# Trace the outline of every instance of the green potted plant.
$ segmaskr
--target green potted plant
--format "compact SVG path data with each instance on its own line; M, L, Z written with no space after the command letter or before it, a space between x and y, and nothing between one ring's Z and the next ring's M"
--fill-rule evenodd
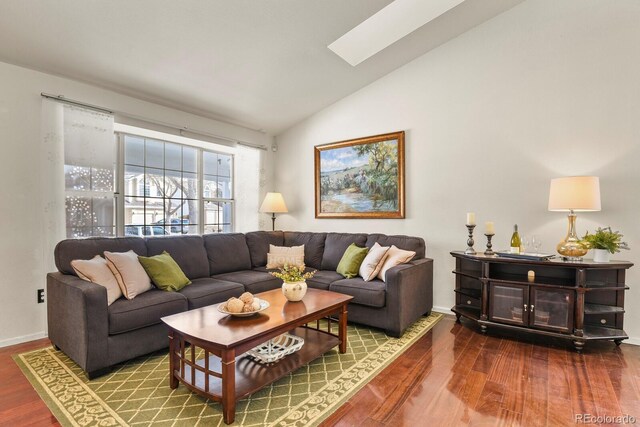
M622 249L628 250L629 248L628 244L622 241L623 235L618 231L612 231L611 227L600 228L600 226L593 235L587 232L580 242L589 248L594 250L594 262L609 262L610 255L618 252Z
M307 288L306 279L312 278L316 271L310 271L305 273L305 265L298 266L294 265L284 265L279 271L269 273L273 276L283 280L282 290L285 297L290 301L300 301L306 293Z

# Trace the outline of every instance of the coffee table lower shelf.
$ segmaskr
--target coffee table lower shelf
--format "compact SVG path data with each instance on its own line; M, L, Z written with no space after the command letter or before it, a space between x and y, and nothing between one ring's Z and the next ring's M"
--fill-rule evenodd
M299 327L290 332L305 339L304 347L296 352L283 358L274 364L266 365L256 361L251 357L245 354L238 357L235 364L235 399L241 399L253 393L285 376L289 373L309 363L340 344L340 340L337 336L309 328ZM192 368L186 363L184 369L184 376L180 375L179 367L174 372L175 377L188 388L208 398L218 401L222 401L222 379L213 375L209 375L208 392L205 384L206 380L204 372L198 369L192 374ZM208 370L218 372L222 370L220 357L213 355L209 357ZM206 363L203 358L195 362L200 367L204 368Z

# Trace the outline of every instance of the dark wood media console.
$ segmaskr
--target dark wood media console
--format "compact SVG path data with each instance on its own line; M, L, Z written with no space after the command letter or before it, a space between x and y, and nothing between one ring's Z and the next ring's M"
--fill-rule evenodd
M576 262L558 260L536 261L479 255L467 255L462 252L450 252L456 260L455 275L455 305L452 309L459 323L461 316L477 322L485 334L488 327L503 328L572 340L576 350L580 352L588 340L612 340L618 345L629 336L623 330L625 290L629 289L625 282L625 271L634 265L625 261L613 261L608 263ZM536 274L532 281L528 278L529 270Z

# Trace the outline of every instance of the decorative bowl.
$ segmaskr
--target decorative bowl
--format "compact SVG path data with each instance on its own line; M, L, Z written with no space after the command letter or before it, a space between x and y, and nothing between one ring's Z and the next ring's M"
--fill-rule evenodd
M258 300L260 304L260 309L253 311L249 312L233 313L226 310L226 302L218 304L217 308L219 312L236 317L248 317L265 310L270 306L269 302L265 300L256 298L254 300Z

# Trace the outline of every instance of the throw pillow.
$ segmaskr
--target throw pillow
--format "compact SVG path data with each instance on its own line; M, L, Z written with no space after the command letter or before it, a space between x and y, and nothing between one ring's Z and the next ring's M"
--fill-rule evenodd
M119 253L105 251L104 255L111 270L116 278L124 296L129 300L153 288L149 277L140 263L138 259L138 255L131 249L129 252Z
M363 279L365 281L370 281L375 279L383 265L390 247L388 246L381 246L376 242L372 247L360 266L359 274Z
M397 265L409 262L415 255L417 253L415 251L411 251L403 250L398 248L393 244L388 251L387 256L382 267L379 272L377 277L382 280L386 282L386 272L391 268Z
M358 275L359 269L369 250L369 249L365 247L363 248L358 246L353 242L345 251L337 267L336 272L349 279Z
M179 266L167 251L164 250L162 254L150 257L138 256L138 260L154 284L161 290L173 292L178 291L191 283Z
M107 288L107 303L110 305L123 295L122 292L114 275L107 265L107 261L99 255L96 255L92 260L79 260L79 259L71 261L71 265L78 277L84 280L92 282Z
M289 247L274 246L270 244L269 252L267 255L267 263L266 268L269 269L281 268L287 265L304 266L304 245Z

